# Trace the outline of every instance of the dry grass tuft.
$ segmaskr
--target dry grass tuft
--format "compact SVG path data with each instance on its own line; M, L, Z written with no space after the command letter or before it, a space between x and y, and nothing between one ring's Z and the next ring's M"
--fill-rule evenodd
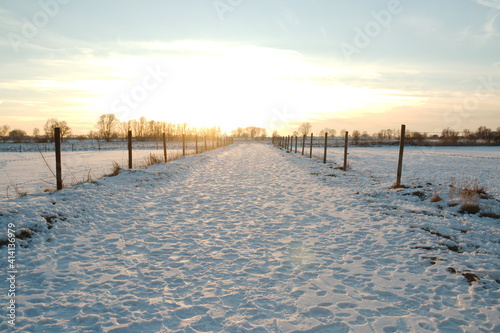
M19 198L20 197L28 196L28 192L24 191L19 188L18 184L15 184L11 179L7 173L8 181L9 179L9 184L6 189L6 194L8 199L9 197L9 188L13 188Z
M438 202L442 201L443 200L440 195L440 190L434 190L433 193L433 195L431 199L430 200L431 203Z
M121 166L115 161L113 161L112 164L112 172L107 175L109 177L117 176L119 173L121 169Z
M430 202L435 203L433 202L438 202L443 200L440 196L439 194L434 194L432 198L431 197Z
M158 156L160 155L150 154L149 156L145 158L145 165L146 167L149 166L163 162L163 159Z
M484 187L480 186L477 179L470 181L465 180L460 182L457 182L454 177L450 184L450 190L449 194L450 200L458 199L461 205L461 209L460 212L463 213L476 214L480 212L479 200L481 195L486 195L486 191Z

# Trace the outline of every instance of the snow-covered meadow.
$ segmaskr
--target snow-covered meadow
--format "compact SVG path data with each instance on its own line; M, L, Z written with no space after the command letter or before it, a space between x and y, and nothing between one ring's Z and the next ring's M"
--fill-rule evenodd
M17 256L18 284L16 330L35 332L293 332L491 332L500 331L500 228L499 219L459 213L458 198L449 197L451 179L464 180L476 179L485 186L487 195L480 200L482 211L499 214L499 148L406 148L403 177L404 189L389 189L396 179L397 147L350 148L348 172L336 169L342 162L342 148L331 148L327 164L322 164L322 149L315 147L313 160L266 144L238 144L142 169L123 170L119 175L67 188L59 192L2 201L1 217L2 229L10 222L31 236L19 241ZM0 318L0 330L9 330L8 317ZM435 194L440 194L442 201L429 202ZM1 261L2 272L7 271L7 261Z
M46 190L55 190L55 178L53 174L55 170L55 155L53 151L53 144L41 144L38 148L35 144L21 145L22 152L18 152L20 144L0 144L0 172L2 176L0 180L0 200L16 197L16 190L33 195L39 194ZM76 141L72 143L63 143L62 152L62 162L63 182L67 185L100 178L106 174L110 173L113 167L113 162L117 163L122 167L128 167L128 151L126 142L99 143L95 142L80 142ZM152 154L164 159L162 143L154 142L133 142L133 160L135 168L145 164L145 160ZM167 146L167 153L168 159L182 154L182 142L169 142ZM185 153L190 154L195 152L195 142L189 142ZM205 148L200 141L199 149ZM48 147L49 151L44 150Z

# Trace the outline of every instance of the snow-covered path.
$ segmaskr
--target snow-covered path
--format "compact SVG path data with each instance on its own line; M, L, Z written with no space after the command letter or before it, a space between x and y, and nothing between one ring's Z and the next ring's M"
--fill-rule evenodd
M18 254L19 286L18 301L20 305L16 330L33 332L213 332L284 332L295 331L322 332L491 331L500 330L498 291L467 283L462 275L448 272L445 265L423 264L420 259L423 251L410 246L411 233L408 224L376 207L370 207L350 191L333 186L313 175L301 164L314 162L291 158L277 149L264 144L245 144L229 147L142 170L124 171L119 176L100 180L97 185L80 186L49 196L19 199L8 217L50 221L52 229L38 236ZM37 209L28 212L21 211L28 203ZM0 329L8 327L4 316Z

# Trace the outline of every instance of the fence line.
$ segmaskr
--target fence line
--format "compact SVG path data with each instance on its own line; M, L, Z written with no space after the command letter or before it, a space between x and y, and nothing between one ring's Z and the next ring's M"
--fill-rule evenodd
M43 169L40 169L40 177L36 179L31 179L20 182L15 182L10 179L5 184L7 191L11 188L15 190L19 196L28 194L27 192L19 190L18 185L39 183L35 187L37 192L42 189L43 183L55 185L57 191L64 188L66 181L63 182L64 178L62 170L63 165L62 159L65 155L62 145L59 128L55 129L54 148L56 168L54 176L50 175L51 179L56 179L56 185L49 180L49 175L44 175ZM131 131L127 137L127 152L123 149L117 149L109 150L114 156L121 151L126 154L129 169L136 167L141 167L160 162L166 162L176 158L180 155L174 155L168 156L166 135L163 134L161 140L163 144L163 158L160 158L151 151L154 150L154 146L149 148L149 161L147 157L142 164L133 163L137 158L133 152L138 151L143 151L142 149L136 150L132 143L138 143L141 141L133 141ZM86 168L85 163L76 163L76 169L81 170L75 176L64 162L64 166L70 171L65 176L71 175L74 180L67 183L75 184L83 182L92 181L95 176L92 171L90 164ZM69 152L65 160L74 162L73 154L79 155L89 154L92 160L88 160L93 164L97 162L98 170L102 170L102 176L99 173L98 178L104 176L108 173L104 171L103 159L100 158L101 154L94 146L94 150L88 151L84 153L77 153ZM6 162L11 162L20 163L31 160L44 160L50 170L50 164L54 163L54 160L51 161L46 159L41 150L38 150L42 157L22 159L14 159L7 161L0 161L3 165L7 166ZM188 151L188 143L185 139L183 145L185 155L191 154L192 152L199 153L210 149L201 149L198 145L198 137L194 136L194 146L189 154ZM235 142L232 137L220 138L211 137L214 147L217 139L217 147L223 147ZM81 173L82 166L85 167L83 171L87 179L77 179ZM25 167L30 168L29 164L20 168L21 171ZM174 146L174 150L179 151L180 147ZM207 147L207 138L205 135L205 147ZM156 150L160 149L158 143L156 143ZM122 162L125 162L125 155ZM109 162L115 159L112 157ZM157 157L153 159L153 154ZM18 175L22 175L22 171ZM34 186L30 185L30 188ZM27 179L23 176L22 178Z
M402 187L401 180L402 175L403 157L404 152L405 140L406 126L403 124L401 127L399 143L399 156L397 169L396 176L396 182L393 187ZM293 136L286 136L284 137L272 137L272 145L285 149L288 153L288 151L293 151L292 145L293 141ZM347 172L348 166L347 159L348 155L349 133L350 132L346 131L344 141L344 158L342 170ZM328 133L325 133L323 147L324 147L323 160L323 164L326 164L327 158L328 138ZM310 135L309 158L312 158L312 154L314 143L314 136L312 132ZM303 136L302 151L302 155L304 155L305 141L306 135ZM297 153L297 141L299 137L295 136L295 153Z

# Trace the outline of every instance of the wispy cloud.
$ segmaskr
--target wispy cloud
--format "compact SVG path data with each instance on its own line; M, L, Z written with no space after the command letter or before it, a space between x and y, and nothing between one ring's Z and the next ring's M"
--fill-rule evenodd
M491 16L484 26L483 29L485 33L485 38L488 39L500 36L499 30L498 32L496 29L495 24L497 17L498 19L498 14Z
M481 5L482 5L493 8L500 9L500 0L472 0L475 2Z

